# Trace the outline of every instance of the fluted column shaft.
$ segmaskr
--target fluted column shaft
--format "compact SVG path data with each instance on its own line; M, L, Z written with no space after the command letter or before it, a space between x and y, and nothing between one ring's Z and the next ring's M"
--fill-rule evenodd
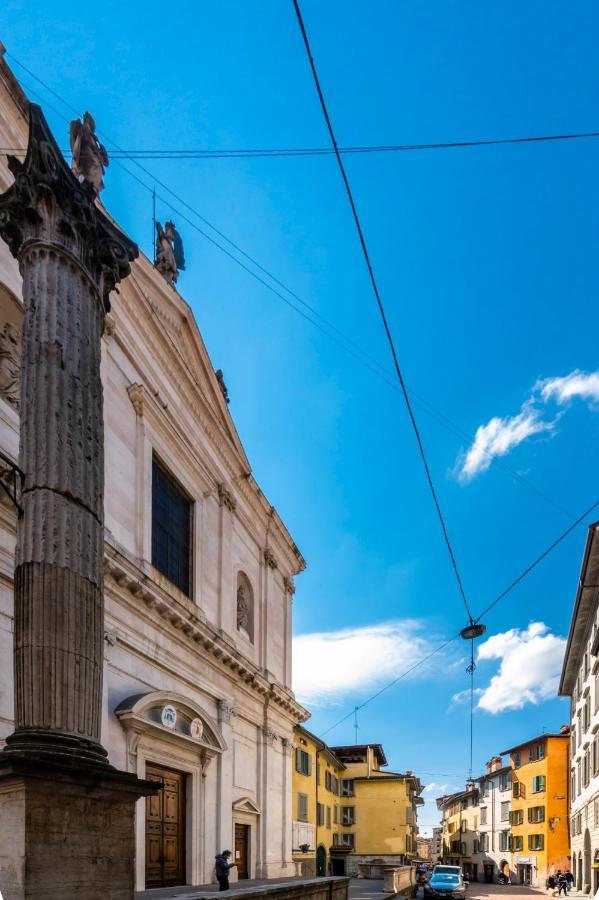
M99 743L102 684L103 634L103 410L100 371L100 345L104 316L103 303L89 275L60 246L34 241L21 255L25 309L22 350L20 466L27 475L22 499L23 513L18 528L15 582L15 646L16 728L65 733Z
M106 752L100 744L103 652L103 543L104 446L102 382L100 377L101 339L111 289L129 273L137 248L96 206L91 186L79 183L65 163L39 107L31 106L28 152L24 163L8 158L16 182L0 197L0 233L18 260L23 278L24 321L22 333L20 427L20 466L24 474L16 552L14 654L16 731L7 738L6 754L58 756L77 763L106 764Z

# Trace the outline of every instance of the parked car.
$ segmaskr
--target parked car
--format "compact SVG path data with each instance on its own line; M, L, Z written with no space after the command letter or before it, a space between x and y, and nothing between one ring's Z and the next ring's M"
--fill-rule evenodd
M467 882L464 881L461 871L459 867L437 866L424 886L424 896L428 898L437 897L456 898L456 900L464 900L467 886ZM441 869L450 869L453 871L438 871Z
M443 864L436 864L433 869L433 874L437 873L452 874L457 874L462 876L462 870L460 866L447 865Z

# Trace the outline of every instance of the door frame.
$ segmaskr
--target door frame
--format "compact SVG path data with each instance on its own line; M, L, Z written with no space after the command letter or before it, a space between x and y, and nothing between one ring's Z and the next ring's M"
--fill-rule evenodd
M248 826L248 837L247 860L248 879L256 879L256 840L258 832L257 826L259 819L258 814L254 814L237 810L233 804L232 819L232 827L231 842L234 853L235 837L235 825L242 825ZM232 880L237 881L237 874L235 869L231 869L231 874L235 873Z
M233 854L234 862L237 846L237 827L242 828L245 836L245 851L246 873L246 878L240 878L238 870L237 873L237 880L243 881L250 879L251 875L250 861L251 859L251 824L244 822L235 822L233 825Z

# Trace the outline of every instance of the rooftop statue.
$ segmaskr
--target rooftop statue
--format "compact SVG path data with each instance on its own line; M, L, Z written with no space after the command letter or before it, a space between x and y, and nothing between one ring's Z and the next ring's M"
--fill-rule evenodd
M160 222L156 222L156 229L157 233L155 266L169 284L174 286L177 281L179 272L185 270L185 263L182 240L172 221L167 221L163 228Z
M72 155L71 169L81 184L85 182L91 185L97 196L104 187L103 178L104 171L109 162L106 149L99 141L96 135L94 120L90 113L84 112L83 120L75 119L70 124L70 144Z

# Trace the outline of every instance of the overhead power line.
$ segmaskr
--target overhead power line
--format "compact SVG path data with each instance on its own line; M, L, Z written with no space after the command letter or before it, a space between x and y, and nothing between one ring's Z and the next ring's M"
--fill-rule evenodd
M148 148L126 149L116 149L111 152L111 158L170 160L262 158L321 156L335 155L335 150L329 147L311 148L267 148L257 149L203 148L180 149L172 148L154 149ZM449 149L460 149L491 146L590 139L599 137L599 131L556 134L445 142L412 143L381 145L347 146L338 148L341 155L378 154ZM26 148L0 148L0 152L17 154L26 152ZM62 150L64 155L70 155L70 150Z
M171 210L204 238L284 303L325 335L346 353L393 389L401 392L401 388L393 374L374 357L300 296L286 284L213 224L138 161L132 160L135 166L153 180L154 185L150 185L117 160L117 165L137 183ZM465 441L470 443L471 437L453 421L412 388L407 389L417 406L446 430ZM504 461L483 448L483 452L490 458L495 465L570 519L574 518L571 513ZM285 296L201 228L165 197L155 192L155 184L160 185L163 190L197 218L289 296ZM6 55L68 109L78 116L80 112L36 74L7 51ZM69 119L53 106L34 89L23 83L27 91L42 102L68 125ZM115 152L128 153L119 148L108 134L98 131L116 150L111 150L111 159ZM301 310L289 297L301 305Z
M470 622L473 620L455 555L433 481L422 440L400 366L395 345L374 272L359 216L343 161L339 150L310 46L299 5L298 0L293 0L294 6L323 114L349 201L360 244L379 311L392 355L395 369L402 391L409 416L425 471L426 477L440 523L459 591Z
M495 598L477 617L474 621L477 622L499 603L539 565L559 544L599 506L599 499L597 499L567 528L515 578ZM329 733L376 699L383 693L388 690L409 674L414 671L458 638L460 634L458 633L415 662L412 666L390 681L349 712L327 729L321 732L322 736ZM471 710L470 715L472 718L472 692L470 696Z

